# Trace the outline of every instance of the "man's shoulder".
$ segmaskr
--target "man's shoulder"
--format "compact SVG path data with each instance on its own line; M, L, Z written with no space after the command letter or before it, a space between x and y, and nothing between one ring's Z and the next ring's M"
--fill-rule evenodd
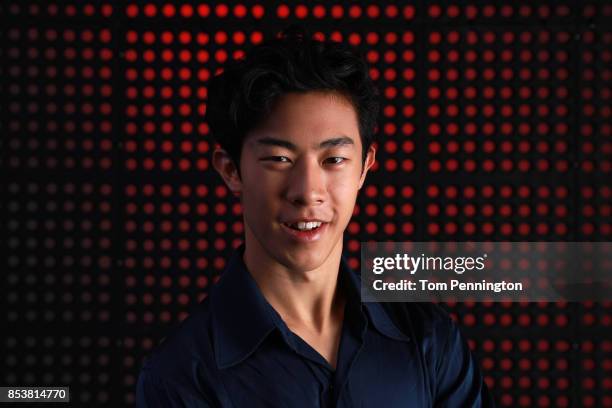
M447 311L438 304L427 302L382 302L380 303L401 331L410 337L420 341L433 337L440 337L444 338L453 329L454 323Z
M211 310L209 296L195 306L187 317L164 337L145 359L143 369L154 372L180 376L180 372L185 370L190 371L194 366L202 364L211 364L213 358L211 334Z
M188 317L183 320L174 330L162 340L144 360L139 376L137 388L137 406L147 407L158 406L219 406L222 385L218 380L211 338L211 314L210 299L206 298L194 307Z

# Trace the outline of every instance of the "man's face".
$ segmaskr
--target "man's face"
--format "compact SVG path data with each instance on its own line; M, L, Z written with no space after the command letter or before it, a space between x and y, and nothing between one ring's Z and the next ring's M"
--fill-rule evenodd
M246 246L267 252L268 256L290 269L308 271L320 266L334 249L341 251L343 233L352 215L358 191L364 182L367 171L374 162L374 147L369 150L365 166L362 166L362 144L359 134L357 114L350 103L338 95L313 92L305 94L292 93L283 95L267 119L247 135L241 154L241 180L240 191L245 223Z

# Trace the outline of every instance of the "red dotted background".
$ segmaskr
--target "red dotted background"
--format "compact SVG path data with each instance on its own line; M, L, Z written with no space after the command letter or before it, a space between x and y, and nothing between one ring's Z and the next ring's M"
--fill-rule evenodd
M294 21L302 21L319 38L349 43L363 50L384 100L378 130L378 161L359 200L344 241L351 266L359 268L360 241L498 240L511 241L609 241L611 236L611 156L612 4L603 1L493 2L329 2L316 5L292 2L220 3L153 1L19 1L4 1L0 6L3 21L0 74L3 213L8 215L1 228L7 254L3 286L2 384L7 385L69 385L74 406L128 406L134 403L134 388L142 357L206 295L242 235L241 208L209 165L212 143L207 124L201 120L206 108L208 80L224 65ZM463 327L498 404L509 407L612 406L611 303L446 303Z

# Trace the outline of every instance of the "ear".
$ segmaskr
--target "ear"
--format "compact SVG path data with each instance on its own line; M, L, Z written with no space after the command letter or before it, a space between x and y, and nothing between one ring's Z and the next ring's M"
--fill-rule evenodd
M220 147L216 147L213 153L212 162L213 166L223 179L230 190L234 195L239 196L242 191L242 184L238 170L234 161L226 151Z
M375 161L376 148L375 148L373 144L368 148L361 176L360 177L359 185L359 189L361 189L364 183L367 174L370 168L374 165Z

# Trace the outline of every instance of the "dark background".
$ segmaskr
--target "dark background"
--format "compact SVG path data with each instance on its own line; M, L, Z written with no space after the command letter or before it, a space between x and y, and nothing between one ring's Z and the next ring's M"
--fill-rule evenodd
M596 1L501 1L388 3L326 2L316 6L292 2L237 3L101 1L16 1L0 2L2 44L0 48L2 235L3 248L1 385L70 385L74 406L133 406L136 379L143 356L204 297L242 235L241 208L209 165L213 145L202 117L206 109L207 81L226 62L294 21L301 21L319 36L355 44L366 53L372 75L385 98L379 124L378 164L367 180L346 235L346 252L353 267L358 268L360 241L468 241L609 241L611 236L611 156L612 3ZM499 406L612 406L611 304L581 303L477 303L445 304L462 325Z

